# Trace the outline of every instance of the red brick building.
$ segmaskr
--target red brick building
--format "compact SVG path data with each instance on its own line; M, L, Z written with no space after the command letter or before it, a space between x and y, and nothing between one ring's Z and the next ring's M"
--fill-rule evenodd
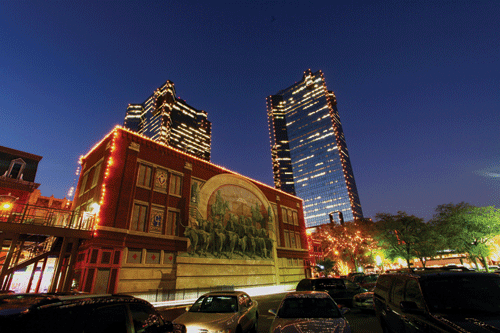
M75 212L87 212L98 216L93 239L83 241L79 251L75 277L79 289L89 292L120 292L143 293L166 289L206 288L223 285L238 287L267 286L285 284L293 285L307 274L305 262L308 258L308 250L301 199L203 160L157 142L117 126L81 159L82 169L73 202Z

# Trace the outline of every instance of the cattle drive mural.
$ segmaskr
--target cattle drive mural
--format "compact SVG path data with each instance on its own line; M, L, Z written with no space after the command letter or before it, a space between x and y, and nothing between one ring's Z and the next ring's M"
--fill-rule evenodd
M257 196L247 189L236 185L223 185L213 192L208 200L207 217L203 218L195 209L191 210L191 220L189 225L185 227L184 236L191 240L187 255L195 257L208 257L230 259L273 259L273 241L269 235L269 229L272 229L273 217L270 205L265 206ZM192 185L192 196L191 205L197 207L200 183Z

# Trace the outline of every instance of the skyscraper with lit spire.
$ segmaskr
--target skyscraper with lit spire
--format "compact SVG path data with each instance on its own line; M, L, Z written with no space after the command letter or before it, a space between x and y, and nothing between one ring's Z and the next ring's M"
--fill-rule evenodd
M124 127L141 134L154 140L168 145L208 161L210 161L211 145L211 122L207 120L207 112L193 108L184 101L177 97L173 82L168 81L159 88L142 104L128 104L126 115L124 122Z
M362 210L356 186L345 139L338 111L336 98L333 92L327 89L323 74L320 70L314 73L307 69L299 82L267 98L267 112L269 125L275 187L304 199L305 227L313 227L330 222L331 218L340 222L363 218Z

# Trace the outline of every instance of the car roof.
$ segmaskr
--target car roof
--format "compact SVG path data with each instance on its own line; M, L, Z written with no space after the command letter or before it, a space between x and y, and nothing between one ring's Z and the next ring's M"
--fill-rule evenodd
M202 295L202 297L209 296L217 296L215 295L224 296L231 296L248 295L246 292L242 291L214 291Z
M403 272L389 273L382 274L381 276L408 276L413 277L419 279L430 279L448 276L490 276L493 278L500 278L500 276L496 274L492 273L479 272L471 271L462 271L442 269L432 269L430 270L419 270Z
M290 292L285 295L284 299L289 298L331 298L327 292L319 291L297 291L293 292Z
M82 305L91 306L97 304L107 303L130 302L149 304L147 301L128 295L106 294L99 295L93 294L65 293L59 294L55 293L39 294L33 294L26 293L22 294L0 295L0 316L11 315L23 312L28 312L32 310L59 306L78 303Z

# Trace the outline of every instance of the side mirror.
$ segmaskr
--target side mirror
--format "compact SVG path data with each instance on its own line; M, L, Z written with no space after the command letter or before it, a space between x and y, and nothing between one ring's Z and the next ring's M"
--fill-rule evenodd
M186 312L190 310L191 306L186 306L185 310Z
M277 310L275 309L269 309L268 311L269 313L274 315L275 317L277 314Z

